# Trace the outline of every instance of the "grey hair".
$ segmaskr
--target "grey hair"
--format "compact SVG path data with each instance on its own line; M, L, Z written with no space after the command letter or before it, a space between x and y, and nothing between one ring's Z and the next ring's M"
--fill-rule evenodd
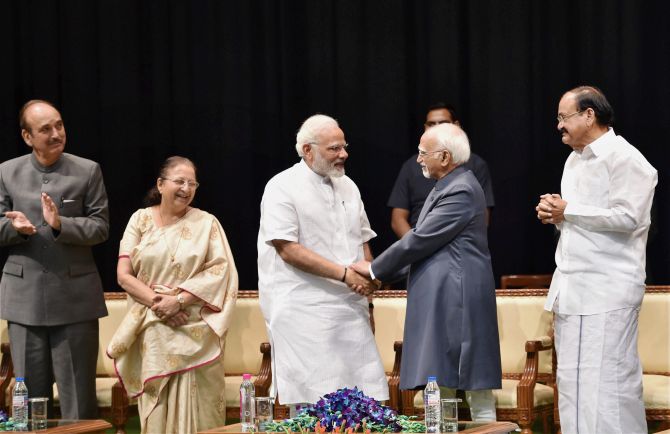
M467 135L458 125L445 123L430 128L427 133L433 135L437 146L437 150L446 150L451 154L454 164L459 165L465 163L469 160L471 151Z
M318 140L317 136L321 130L327 127L339 127L338 122L333 118L329 116L321 114L316 114L306 119L303 123L296 135L296 150L299 156L303 157L304 153L302 148L304 144L316 144Z

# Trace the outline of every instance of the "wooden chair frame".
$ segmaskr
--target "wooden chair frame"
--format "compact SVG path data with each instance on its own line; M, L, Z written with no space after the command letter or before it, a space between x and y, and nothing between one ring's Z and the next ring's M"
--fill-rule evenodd
M542 418L544 432L551 433L551 427L550 420L554 410L554 404L549 404L533 407L535 385L539 382L554 388L555 380L555 368L551 374L539 373L539 352L544 351L553 351L553 336L543 336L525 343L526 358L523 373L503 373L502 378L519 380L517 387L517 408L511 409L496 409L497 420L504 421L512 421L518 424L522 429L522 434L532 434L531 426L537 417ZM393 346L396 353L395 362L389 383L390 389L392 383L391 399L397 395L399 402L399 411L406 415L421 415L423 411L414 409L414 397L417 392L416 390L399 390L400 370L402 358L402 341L396 341ZM547 289L528 289L524 290L496 290L496 295L509 296L546 296ZM459 409L459 417L466 419L471 418L466 409Z

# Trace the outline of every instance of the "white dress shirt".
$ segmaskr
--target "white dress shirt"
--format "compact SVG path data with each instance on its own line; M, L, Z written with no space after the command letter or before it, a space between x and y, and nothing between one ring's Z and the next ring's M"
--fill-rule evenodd
M586 315L601 313L627 307L640 306L644 294L645 282L646 243L650 222L650 210L657 179L657 172L637 149L610 130L579 152L573 151L566 161L561 184L562 198L568 203L564 213L565 220L557 226L561 233L555 256L556 267L545 308L551 311L558 297L557 311L563 314Z
M302 161L272 178L266 186L261 205L261 220L257 245L260 305L263 312L273 348L273 378L281 403L315 403L318 398L339 388L358 386L363 392L380 400L388 399L388 387L383 367L370 326L367 298L355 293L342 282L317 276L300 270L287 263L280 257L272 244L272 240L293 241L331 261L346 266L364 258L363 244L376 235L371 229L358 189L351 179L345 176L338 178L322 177L314 172Z

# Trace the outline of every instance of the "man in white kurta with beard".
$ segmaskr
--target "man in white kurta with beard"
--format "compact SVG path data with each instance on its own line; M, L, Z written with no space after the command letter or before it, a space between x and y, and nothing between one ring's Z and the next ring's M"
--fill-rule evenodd
M317 402L319 397L343 387L356 387L378 400L385 400L389 397L386 377L369 323L368 301L364 295L374 288L374 284L347 267L358 260L371 257L368 241L376 235L371 229L358 189L352 180L344 175L344 164L348 156L344 134L335 120L325 115L315 115L305 121L297 134L296 149L301 160L290 168L274 176L266 186L261 205L261 217L258 241L258 266L260 303L272 345L273 385L280 403L292 405ZM360 284L366 287L357 293L348 286Z

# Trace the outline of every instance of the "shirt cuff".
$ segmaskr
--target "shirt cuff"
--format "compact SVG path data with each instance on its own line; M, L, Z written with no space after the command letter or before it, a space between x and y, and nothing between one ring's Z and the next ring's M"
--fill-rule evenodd
M370 262L369 269L369 273L372 280L376 280L376 278L372 270L372 265Z

